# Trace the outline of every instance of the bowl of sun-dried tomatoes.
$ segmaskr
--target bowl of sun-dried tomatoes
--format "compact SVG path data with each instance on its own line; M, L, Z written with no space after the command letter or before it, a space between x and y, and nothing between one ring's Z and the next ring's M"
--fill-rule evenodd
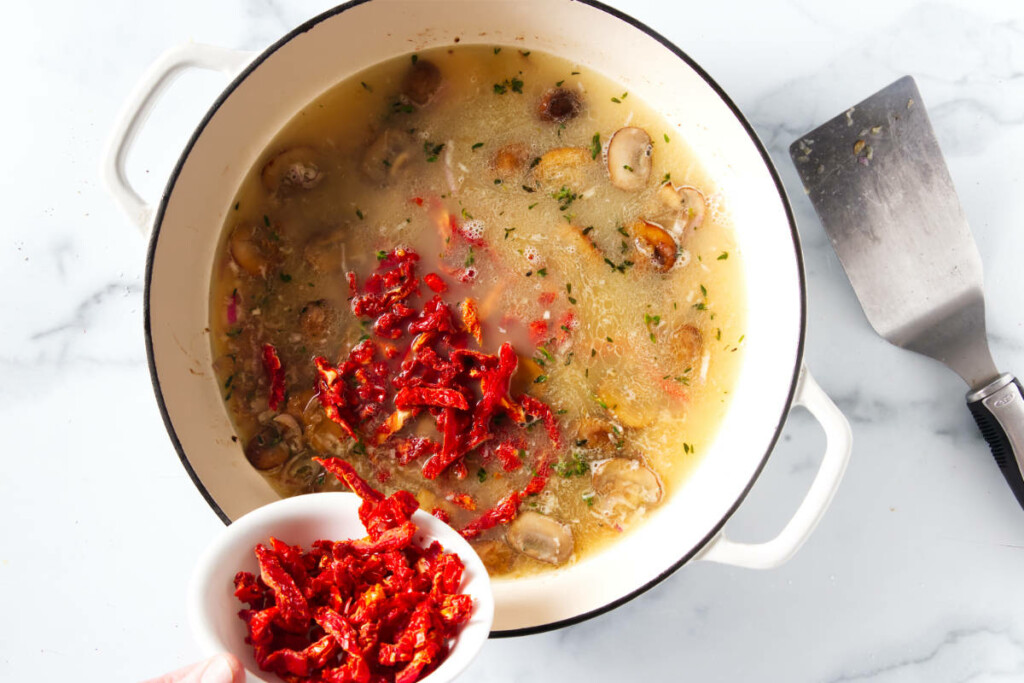
M191 625L200 646L210 653L230 651L245 664L249 681L278 681L436 683L452 680L467 667L488 638L495 609L487 570L469 544L451 526L419 509L416 500L404 490L386 497L361 479L347 462L333 457L320 463L354 492L315 493L281 500L250 512L229 525L201 557L190 583L188 608Z

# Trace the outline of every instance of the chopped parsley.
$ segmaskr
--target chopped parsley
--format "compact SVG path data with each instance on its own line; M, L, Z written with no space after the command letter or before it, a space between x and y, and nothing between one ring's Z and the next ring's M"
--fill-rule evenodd
M268 227L271 225L270 220L268 215L264 214L263 218L264 220L265 226Z
M624 260L621 264L616 264L608 258L606 256L603 261L608 264L613 270L621 273L625 273L628 268L633 266L635 264L629 260Z
M564 81L564 79L562 80L560 80L555 83L556 87L560 87L563 85Z
M281 281L287 283L292 281L292 276L289 274L285 273L281 273L280 272L279 277Z
M633 172L633 168L629 165L624 163L623 168L624 169L630 172Z
M555 472L560 476L567 479L576 476L582 476L586 474L590 471L589 465L580 452L573 452L571 459L557 463L554 468Z
M602 148L600 138L600 133L596 131L592 138L591 143L591 149L592 159L596 159L596 158L600 153Z
M494 54L496 55L500 53L502 48L500 47L494 47L493 50Z
M666 132L663 136L666 143L670 143L670 139L667 133Z
M474 151L479 148L485 145L484 144L483 142L477 142L471 146L471 150Z
M478 480L482 483L487 480L487 472L482 466L477 472L477 476Z
M440 153L444 147L444 143L437 144L433 144L429 141L425 141L423 146L426 157L426 161L432 163L437 161Z
M543 277L546 277L547 273L547 272L546 268L541 268L537 270L537 274Z
M368 84L364 81L360 81L361 85L365 90L369 92L373 92L373 88Z
M505 228L504 231L504 239L507 240L509 236L510 233L514 232L516 228L512 227L514 228Z
M417 54L413 54L412 56L411 54L411 60L412 64L416 64L418 60L418 56Z
M512 78L506 79L500 83L495 83L493 86L493 91L495 94L502 95L506 94L511 89L514 93L522 94L524 82L517 77L513 76Z
M555 199L560 203L559 211L564 211L579 197L576 193L571 191L569 187L563 185L561 189L551 195Z
M540 384L546 382L548 378L547 376L542 374L543 375L539 375L534 379L534 383Z
M717 258L717 260L724 260L728 259L729 255L728 251L723 251Z
M382 261L387 256L387 252L383 250L379 250L376 252L376 256L378 261Z
M471 266L475 263L475 258L474 251L472 246L470 246L467 256L465 260L464 264L467 268Z
M362 220L363 218L364 220L364 215L362 211L358 208L356 208L355 212L358 218Z

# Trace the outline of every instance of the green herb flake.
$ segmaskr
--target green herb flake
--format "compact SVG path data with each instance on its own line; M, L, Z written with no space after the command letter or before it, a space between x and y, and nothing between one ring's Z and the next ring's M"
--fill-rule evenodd
M624 236L629 237L629 233L628 232L625 228L624 226L618 226L617 228L617 232L618 232Z
M531 51L525 51L519 50L520 54L524 57L529 57L529 56L531 53Z
M269 217L266 213L263 216L264 222L266 227L268 227L271 225Z
M555 83L556 87L560 87L563 85L564 81L565 80L560 80Z
M567 297L569 302L574 305L578 304L577 303L577 301L574 297L568 296L570 297Z
M624 163L623 168L626 170L630 172L633 172L633 168L629 165L625 164Z
M500 185L502 184L502 180L498 178L495 178L493 182L494 185Z
M571 75L580 75L581 72L577 71L573 71L572 70Z
M500 47L494 47L493 49L494 55L496 55L500 53L502 48Z
M606 336L606 341L609 343L614 343L613 339L609 336Z
M590 470L589 465L580 452L573 452L571 458L560 462L555 465L554 470L560 477L568 479L574 476L585 476Z
M287 283L292 281L292 276L289 274L285 273L281 273L280 272L279 277L281 281Z
M417 54L413 54L412 56L411 54L411 60L412 64L416 64L418 60L418 56Z
M364 443L361 440L356 442L356 443L352 448L352 453L359 455L365 455L367 451Z
M532 210L536 205L537 207L537 203L533 203L528 206L528 210Z
M367 83L365 81L361 81L360 83L363 88L367 91L372 93L373 92L373 88Z
M234 210L237 211L238 211L240 206L240 202L236 202L234 206Z
M376 253L377 261L381 261L385 259L387 255L387 252L383 250L378 250Z
M671 176L670 172L666 172L663 177L661 183L662 184L668 183L670 181L671 177Z
M432 163L437 161L440 153L444 147L444 143L434 144L426 140L423 145L424 151L426 155L426 161Z
M589 226L582 230L582 233L584 236L589 234L590 232L594 230L594 226Z
M484 146L484 142L477 142L471 146L471 150L474 151Z
M716 340L721 340L721 330L720 328L716 328Z
M547 376L542 374L543 375L539 375L534 379L534 383L540 384L546 382L548 378Z
M514 232L516 228L512 227L514 228L505 228L504 231L504 239L507 240L509 236L510 233Z
M482 466L477 472L478 481L482 483L486 481L487 477L487 472Z
M471 266L475 263L475 258L474 251L472 246L470 246L467 256L465 260L464 264L467 268Z
M667 133L666 132L663 136L666 143L670 143L670 139Z
M364 215L362 211L358 208L356 208L355 212L358 218L362 220L363 218L364 220Z
M704 284L699 285L702 295L706 298L708 293L706 288Z
M543 277L546 277L547 273L547 272L546 268L541 268L537 270L537 274Z
M596 159L601 152L602 148L600 136L600 132L595 132L591 140L591 149L592 159Z
M611 100L613 103L617 103L621 104L621 100L618 98L613 96L612 98L611 96Z

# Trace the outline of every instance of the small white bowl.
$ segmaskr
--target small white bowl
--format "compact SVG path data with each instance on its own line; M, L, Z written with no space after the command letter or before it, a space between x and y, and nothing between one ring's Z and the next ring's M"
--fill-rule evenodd
M257 543L268 543L271 536L306 550L317 539L342 540L364 537L366 532L357 515L360 499L353 493L333 492L303 495L274 502L248 513L229 525L207 549L198 561L189 585L187 608L191 628L200 647L209 655L227 651L237 656L247 670L247 680L251 682L281 683L276 675L261 671L254 660L251 647L244 642L247 627L237 614L245 606L234 597L233 578L238 571L260 572L253 551ZM447 657L440 666L422 681L426 683L442 683L452 680L467 668L488 638L494 615L494 603L489 576L479 557L468 543L450 526L421 510L411 517L420 530L413 541L423 546L437 539L447 552L455 552L466 566L461 591L474 597L474 611L458 635Z

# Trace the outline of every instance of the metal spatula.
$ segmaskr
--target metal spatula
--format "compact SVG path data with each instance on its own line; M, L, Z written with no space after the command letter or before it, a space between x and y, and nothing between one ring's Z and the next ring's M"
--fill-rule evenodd
M1020 382L1010 374L1000 374L991 357L986 338L981 261L914 79L906 76L794 142L789 151L813 205L873 328L890 343L935 358L957 372L971 388L966 398L970 410L1019 503L1024 507L1024 401Z

